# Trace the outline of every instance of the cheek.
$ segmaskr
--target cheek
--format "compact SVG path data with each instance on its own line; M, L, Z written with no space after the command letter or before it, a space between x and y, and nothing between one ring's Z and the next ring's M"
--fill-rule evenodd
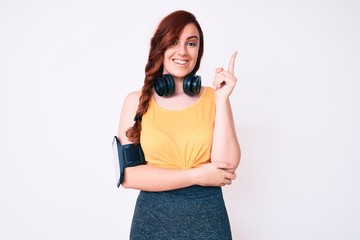
M191 49L190 54L191 52L192 57L195 59L197 59L199 51L199 48L195 48L197 49Z
M170 60L171 54L170 56L169 52L165 52L163 56L163 63L165 63Z
M192 59L195 61L193 62L197 62L198 56L198 51L194 51L193 55L192 53Z

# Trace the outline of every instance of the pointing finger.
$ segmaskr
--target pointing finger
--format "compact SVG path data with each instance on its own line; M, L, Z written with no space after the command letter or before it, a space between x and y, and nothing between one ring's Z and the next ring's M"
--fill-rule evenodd
M233 75L234 73L234 66L237 53L237 51L235 51L232 56L229 63L228 69L229 73Z

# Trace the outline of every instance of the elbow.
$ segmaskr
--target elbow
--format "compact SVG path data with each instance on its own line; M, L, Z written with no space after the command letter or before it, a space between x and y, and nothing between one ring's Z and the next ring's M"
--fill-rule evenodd
M127 189L131 188L129 183L127 182L129 181L124 180L121 184L122 187L126 189Z
M233 161L235 166L234 169L236 170L240 163L241 157L241 149L239 144L237 144L237 147L235 151L236 153L234 155L234 159Z
M232 149L233 157L235 162L239 162L241 157L241 150L239 142L237 140L236 145L235 143Z
M214 162L225 162L230 164L234 166L234 171L236 170L240 162L241 156L241 152L240 145L238 144L236 144L231 147L228 146L224 152L219 152L213 151L211 154L211 161Z

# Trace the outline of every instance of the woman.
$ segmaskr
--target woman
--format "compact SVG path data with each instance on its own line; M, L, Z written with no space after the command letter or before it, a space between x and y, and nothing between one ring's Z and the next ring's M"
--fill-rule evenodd
M230 184L235 178L235 172L240 160L240 149L236 135L229 97L236 83L234 72L235 52L231 58L228 70L221 68L216 69L213 88L199 86L199 77L195 75L200 66L204 46L202 30L194 15L185 11L176 11L165 17L160 23L152 39L148 60L145 70L145 80L141 90L130 93L124 101L119 126L118 137L123 144L141 143L147 164L125 168L123 187L141 190L136 205L129 239L231 239L231 230L222 194L221 187Z

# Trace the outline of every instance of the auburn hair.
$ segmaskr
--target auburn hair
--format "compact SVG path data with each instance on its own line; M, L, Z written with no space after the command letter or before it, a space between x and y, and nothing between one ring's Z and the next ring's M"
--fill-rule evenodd
M195 25L199 33L199 49L197 61L194 68L191 73L194 74L198 71L203 53L204 47L204 39L202 30L195 16L187 11L179 10L168 15L160 22L156 31L151 39L150 45L150 49L147 63L145 67L145 75L144 84L142 88L138 107L134 121L135 121L134 125L126 131L126 135L131 142L136 143L140 143L141 123L141 119L148 109L150 99L153 93L153 80L163 74L163 63L165 50L176 41L184 28L187 24L192 23Z

